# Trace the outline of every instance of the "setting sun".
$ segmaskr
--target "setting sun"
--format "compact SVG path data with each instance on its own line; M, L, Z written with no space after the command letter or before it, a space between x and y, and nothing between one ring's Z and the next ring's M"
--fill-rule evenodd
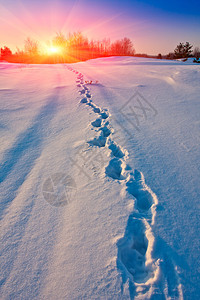
M60 47L52 46L51 46L47 48L47 53L50 55L57 54L61 52L61 51Z

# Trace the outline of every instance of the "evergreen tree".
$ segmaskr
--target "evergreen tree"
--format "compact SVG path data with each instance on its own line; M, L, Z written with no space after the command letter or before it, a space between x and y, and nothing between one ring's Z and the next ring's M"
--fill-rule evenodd
M192 47L194 47L188 42L184 43L186 44L182 43L179 43L179 46L178 44L174 51L174 54L176 59L183 58L187 58L191 55L192 51Z

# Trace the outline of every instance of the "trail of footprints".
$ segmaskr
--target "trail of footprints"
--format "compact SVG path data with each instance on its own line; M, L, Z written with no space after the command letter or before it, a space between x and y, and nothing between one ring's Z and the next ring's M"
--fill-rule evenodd
M110 151L110 158L109 163L105 169L106 175L113 179L123 182L124 189L133 196L135 200L133 213L130 214L127 224L124 236L117 242L118 254L117 264L122 274L122 294L123 292L123 285L129 280L129 291L133 285L136 294L146 294L157 279L160 267L159 264L159 259L152 259L152 253L154 246L154 237L152 231L152 226L154 222L156 211L156 206L158 202L157 197L145 183L144 175L139 170L132 170L126 162L128 157L128 152L119 145L112 139L113 129L110 125L110 114L107 109L103 109L93 103L91 94L89 89L85 83L83 75L70 67L67 68L71 71L74 72L77 76L76 84L79 89L79 93L82 97L80 102L90 107L97 115L97 118L90 124L97 130L97 135L94 139L87 141L89 145L100 147L107 147Z

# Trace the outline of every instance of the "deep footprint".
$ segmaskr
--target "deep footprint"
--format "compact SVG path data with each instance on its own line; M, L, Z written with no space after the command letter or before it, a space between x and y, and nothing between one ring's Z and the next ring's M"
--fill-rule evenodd
M121 180L125 178L122 175L124 168L124 162L121 160L117 158L112 158L114 159L111 159L108 166L106 167L105 172L107 175L108 176L114 179L116 179Z
M82 98L80 102L81 103L87 103L88 99L87 101L87 98Z
M104 112L103 113L102 111L101 116L103 119L107 119L109 117L108 113Z
M96 106L96 105L91 102L88 102L87 106L88 105L92 107L94 112L96 113L100 113L101 112L100 108Z
M145 265L146 259L146 253L148 246L148 241L145 234L146 230L146 227L143 220L138 218L139 216L133 213L129 217L126 228L124 237L117 242L118 250L118 260L121 261L124 266L133 277L133 280L138 283L145 282L148 278L149 271L147 269Z
M91 122L92 126L97 127L101 127L102 119L99 118L95 120L96 121Z
M126 184L127 188L127 191L136 198L137 201L136 204L139 211L148 211L151 207L154 201L153 202L153 198L149 190L147 190L142 173L138 172L140 171L135 170L134 173L134 178L132 175L130 178L127 182Z
M111 151L112 155L116 157L121 158L125 156L125 154L120 146L118 145L113 141L111 141L109 146L108 147Z
M104 137L108 137L111 133L111 131L106 125L104 126L99 130L101 130Z
M86 97L89 98L91 98L91 94L87 93L86 92ZM85 89L84 91L86 91Z
M85 90L83 89L84 90L80 90L79 93L82 94L80 95L85 94Z
M91 145L101 147L105 147L107 140L107 138L103 136L102 132L98 137L96 137L92 140L88 141L87 143Z

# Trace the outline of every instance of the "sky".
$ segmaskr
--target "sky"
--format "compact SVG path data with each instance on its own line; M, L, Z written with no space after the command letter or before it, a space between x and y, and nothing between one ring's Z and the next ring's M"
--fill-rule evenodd
M57 32L61 32L67 36L69 32L81 31L86 36L90 39L98 39L109 38L113 41L124 37L128 37L132 40L137 53L145 53L154 55L159 53L166 54L173 51L178 43L188 41L195 46L200 46L200 6L199 1L195 0L191 2L184 0L151 0L132 1L122 0L102 0L100 1L90 0L0 0L0 47L5 45L9 47L14 51L18 48L22 49L26 38L30 37L37 40L41 43L46 43L54 37Z

